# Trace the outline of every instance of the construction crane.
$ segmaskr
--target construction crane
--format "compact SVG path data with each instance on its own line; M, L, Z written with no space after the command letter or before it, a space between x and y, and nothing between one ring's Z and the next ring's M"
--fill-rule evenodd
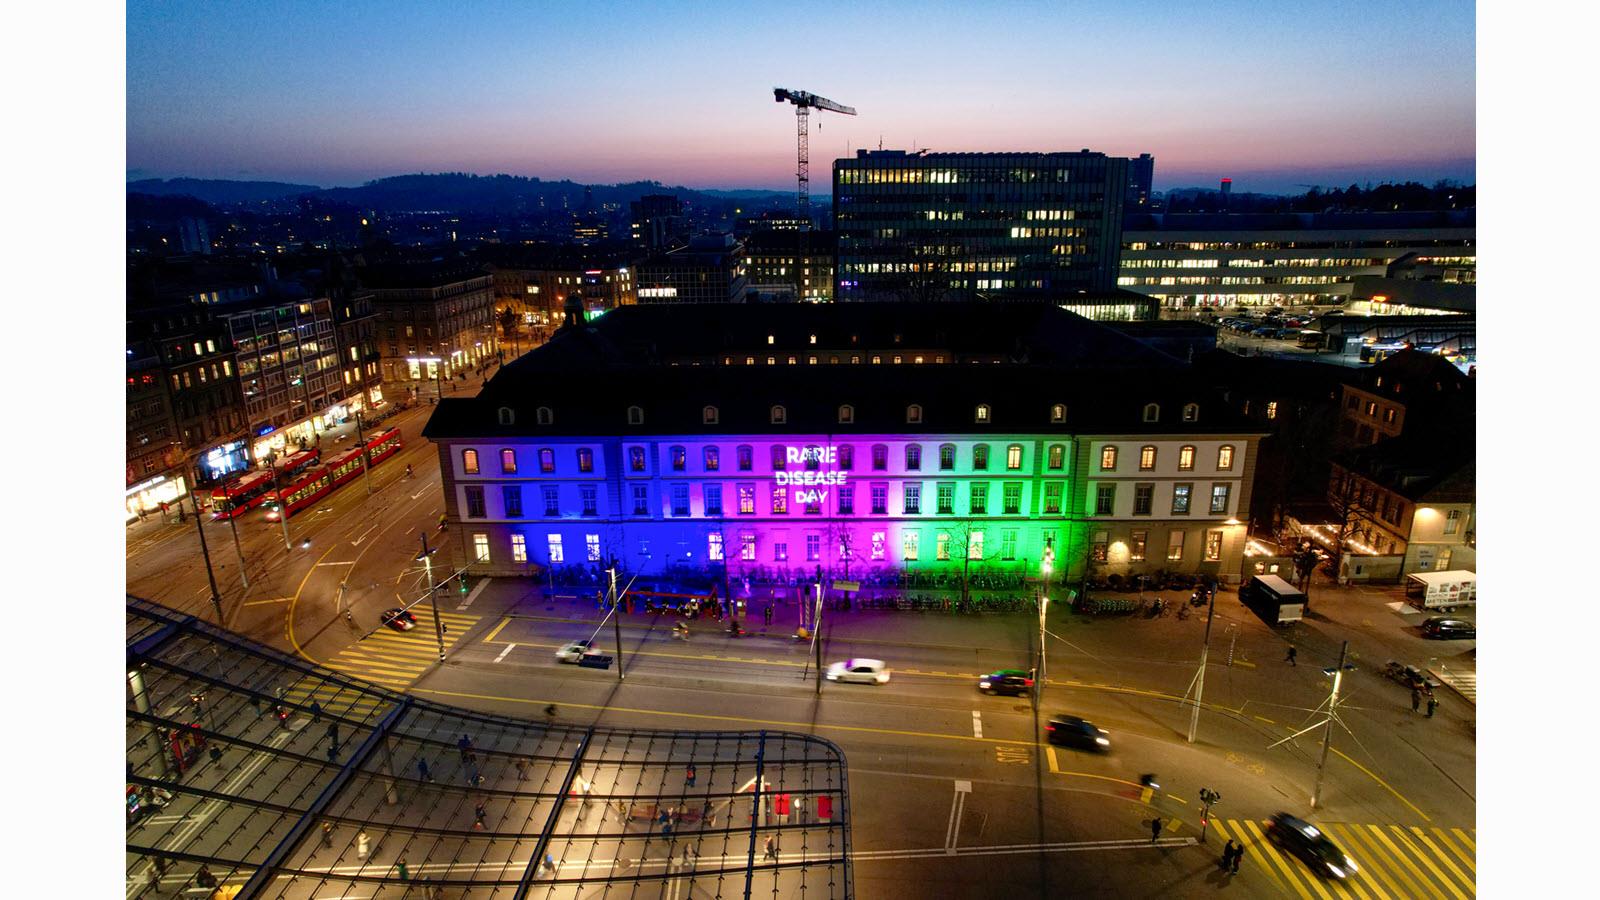
M798 151L798 188L797 199L799 215L806 221L810 220L809 205L808 145L809 111L814 108L853 116L857 114L855 109L804 91L792 91L781 88L773 88L775 102L791 102L796 106Z

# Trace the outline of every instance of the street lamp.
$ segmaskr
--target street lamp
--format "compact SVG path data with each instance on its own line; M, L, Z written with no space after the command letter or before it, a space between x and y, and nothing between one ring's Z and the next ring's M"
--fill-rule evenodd
M1038 676L1036 683L1041 694L1043 683L1046 677L1046 620L1049 601L1048 594L1050 577L1053 571L1054 550L1046 546L1041 564L1044 582L1039 601L1039 643L1040 651Z
M445 660L445 650L443 640L443 631L437 603L437 596L432 573L431 560L432 555L437 552L437 548L429 548L427 540L427 534L423 532L420 536L422 547L421 551L414 559L423 563L426 572L429 589L429 596L434 618L439 659L442 664Z

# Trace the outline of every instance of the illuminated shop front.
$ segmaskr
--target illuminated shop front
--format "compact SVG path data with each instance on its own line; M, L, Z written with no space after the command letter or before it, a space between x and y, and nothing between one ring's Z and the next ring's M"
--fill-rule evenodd
M160 513L163 502L170 507L188 495L187 479L180 475L172 477L161 475L141 482L127 489L125 499L126 522L131 522L139 518L141 510L147 515Z
M201 455L200 462L205 478L212 481L222 478L227 475L247 469L250 464L246 448L246 441L241 439L210 448Z
M349 422L359 412L366 414L383 404L381 388L373 387L368 390L372 398L370 403L359 393L335 404L318 414L283 427L262 426L250 444L250 458L258 461L266 459L268 455L278 456L301 449L302 445L315 447L323 432Z

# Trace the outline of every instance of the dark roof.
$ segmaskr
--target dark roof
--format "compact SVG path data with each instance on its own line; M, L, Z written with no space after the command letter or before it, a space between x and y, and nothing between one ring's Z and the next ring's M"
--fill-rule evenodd
M1360 372L1347 366L1312 361L1261 356L1244 357L1222 349L1205 353L1197 353L1193 361L1196 373L1213 383L1223 385L1244 395L1257 396L1270 395L1337 402L1341 384L1357 382Z
M631 248L609 245L586 246L565 244L482 244L474 252L476 257L488 264L499 268L541 270L580 270L614 268L633 265L643 254Z
M489 274L482 263L464 259L452 259L440 261L408 263L384 263L365 266L356 270L356 275L362 285L374 289L411 289L439 287L483 277Z
M1474 422L1467 420L1448 426L1429 429L1425 432L1409 430L1404 434L1341 454L1336 460L1343 466L1382 486L1392 489L1414 502L1462 503L1475 501L1475 443Z

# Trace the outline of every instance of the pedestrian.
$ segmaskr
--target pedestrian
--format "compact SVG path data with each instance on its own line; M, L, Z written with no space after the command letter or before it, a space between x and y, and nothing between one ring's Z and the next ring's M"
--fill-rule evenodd
M214 744L209 747L208 753L210 760L214 763L220 762L222 755L222 751L220 747Z
M1162 829L1162 823L1158 816L1151 820L1152 842L1153 844L1159 839Z
M369 853L369 839L366 832L363 830L358 833L356 846L358 859L366 859Z
M310 705L310 709L312 714L312 721L315 722L320 721L320 717L322 713L322 709L319 703L314 699Z
M258 720L263 713L263 708L260 697L254 694L250 695L250 704L254 710Z
M479 773L475 764L469 764L465 771L466 779L469 786L476 786L479 779Z
M280 727L288 730L287 720L289 713L285 706L280 703L275 705L275 714L278 719Z
M1233 852L1230 868L1230 874L1238 874L1241 861L1245 851L1245 847L1241 844Z
M407 863L403 855L396 860L396 867L401 881L409 881Z
M764 607L763 614L764 624L769 627L772 623L773 619L773 613L771 605L769 604Z
M1422 695L1419 688L1413 687L1411 693L1411 706L1413 713L1418 712L1421 703Z
M526 773L527 761L519 757L514 764L517 771L517 775L518 781L526 781L527 777Z
M322 842L324 847L332 848L332 834L333 826L331 822L324 822L322 825Z
M768 835L765 840L764 845L764 853L763 860L770 859L776 862L779 860L779 853L775 835Z
M476 802L474 814L475 818L474 830L483 830L486 826L486 811L484 802L480 800Z
M1438 701L1435 695L1430 690L1427 700L1427 710L1426 714L1427 718L1433 718L1438 705Z
M692 763L688 765L685 778L686 782L686 787L692 788L695 787L696 779L696 771L695 767Z
M219 883L217 879L209 870L207 866L202 865L196 875L196 883L200 886L204 888L212 889L217 887Z
M327 757L330 764L335 763L339 750L337 743L331 743L326 752Z
M457 743L460 754L463 762L471 762L472 743L467 734L463 733Z
M1232 863L1232 856L1235 851L1235 845L1233 840L1229 839L1223 849L1221 857L1219 861L1219 869L1226 871Z
M552 873L556 870L557 865L551 854L547 852L541 864L541 871L548 873Z
M434 780L426 760L422 758L418 758L417 763L420 779L427 782L433 782Z
M1297 649L1292 645L1288 648L1285 660L1291 667L1296 666Z
M138 518L141 523L146 520L147 510L141 505L136 511Z

